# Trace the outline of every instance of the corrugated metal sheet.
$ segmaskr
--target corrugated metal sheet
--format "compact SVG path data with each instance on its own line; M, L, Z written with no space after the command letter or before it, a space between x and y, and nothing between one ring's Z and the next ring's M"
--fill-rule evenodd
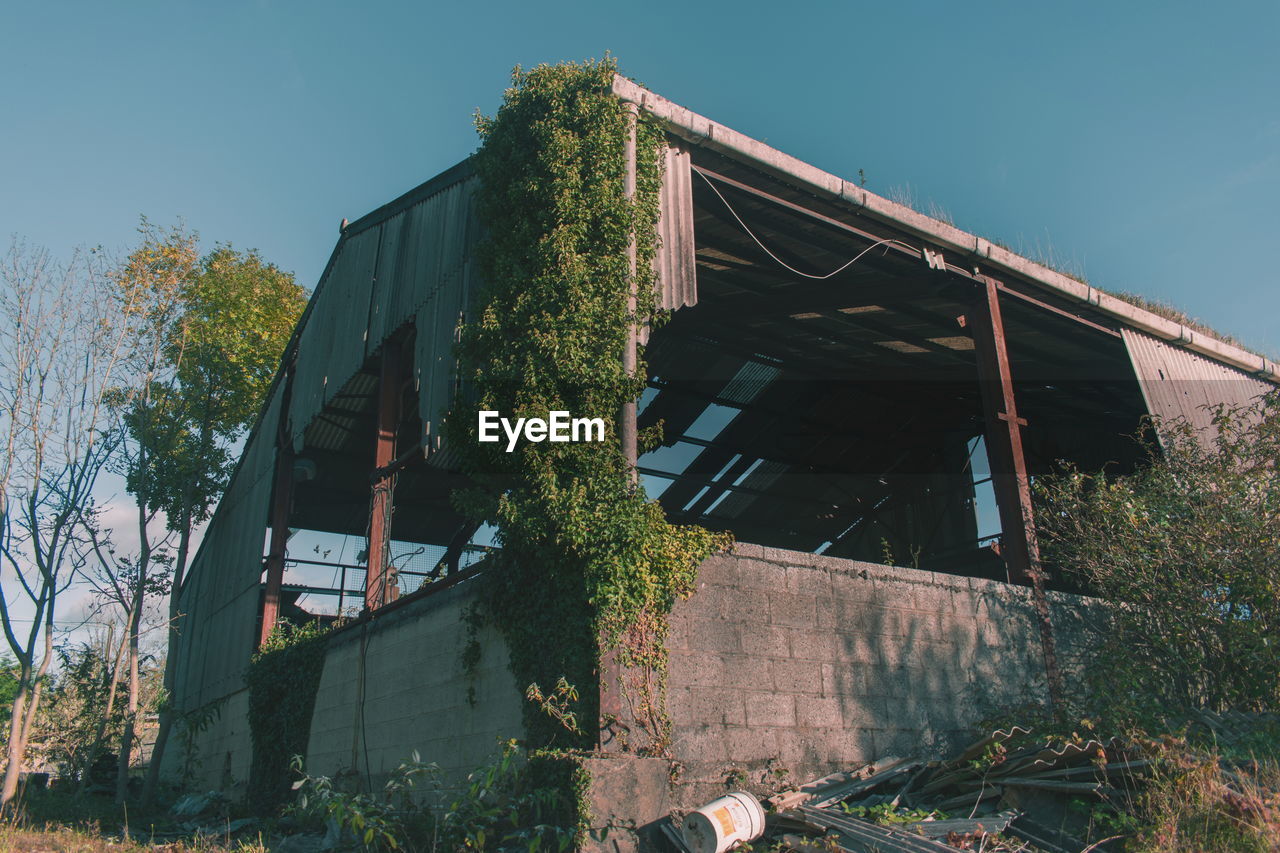
M293 382L290 422L296 444L300 444L305 428L364 362L374 275L381 238L381 228L375 226L344 240L340 251L325 280L320 283L316 299L299 340L298 360Z
M438 437L440 415L448 409L457 378L453 352L456 330L475 290L475 271L469 257L481 232L473 209L477 180L465 162L348 227L317 289L300 334L289 415L290 430L296 447L307 436L326 448L341 446L342 429L316 420L328 406L342 423L345 409L361 408L336 397L340 392L355 395L371 391L377 380L359 375L367 358L376 354L384 339L409 320L416 324L415 364L422 393L423 418ZM283 388L279 382L195 556L181 598L185 618L179 653L183 661L175 691L181 708L194 708L241 688L243 670L252 651Z
M373 377L357 377L368 358L376 356L384 340L407 322L415 323L414 366L425 433L432 450L440 450L441 424L459 388L455 350L456 337L480 283L472 251L483 233L474 209L478 180L464 164L349 226L317 290L301 331L288 420L295 448L307 444L336 448L341 445L346 407L340 393L358 395L374 382ZM246 448L244 458L207 531L182 596L186 618L181 651L184 660L177 692L182 706L191 709L240 688L243 668L253 647L252 629L258 605L262 550L268 515L282 387L276 386L274 398ZM687 151L670 147L666 153L656 266L659 307L670 310L697 303L690 162ZM441 453L431 462L448 468L448 453ZM337 425L316 420L328 408Z
M372 355L386 338L400 326L416 316L420 309L443 288L454 284L471 253L478 231L473 209L478 180L473 175L444 188L386 221L382 227L382 241L372 299L366 355Z
M662 185L659 199L658 246L654 262L656 278L656 304L659 309L670 311L697 304L696 263L690 157L687 149L673 145L666 148ZM641 343L647 342L648 327L640 329Z
M270 465L251 483L244 468L219 506L192 567L192 584L188 592L183 648L185 661L182 684L177 685L180 707L191 709L238 689L254 643L254 617L258 603L263 551L273 473Z
M1171 421L1183 419L1193 424L1202 435L1212 435L1212 407L1219 405L1230 407L1250 405L1261 395L1275 389L1273 385L1229 366L1139 332L1122 328L1122 337L1139 381L1149 413L1158 420Z
M238 688L238 681L251 651L261 569L261 561L275 461L275 446L284 387L278 382L257 426L247 441L241 460L194 557L181 593L180 608L185 615L181 625L180 664L176 674L175 695L179 708L192 709Z

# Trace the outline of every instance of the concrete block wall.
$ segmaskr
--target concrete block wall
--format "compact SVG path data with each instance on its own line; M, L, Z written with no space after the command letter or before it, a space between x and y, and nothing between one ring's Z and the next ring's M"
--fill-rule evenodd
M970 727L992 712L1044 697L1044 670L1029 589L1009 584L742 544L731 553L710 558L700 568L697 593L676 606L671 622L668 709L674 725L672 754L680 766L679 806L694 806L724 791L726 779L736 777L762 788L776 788L783 777L799 782L890 755L932 757L970 741ZM1067 665L1084 648L1086 620L1099 618L1097 602L1076 596L1052 594L1055 636Z
M222 790L234 794L242 793L248 781L252 759L252 745L248 720L248 688L230 694L219 702L217 716L192 739L189 782L187 788L194 791ZM182 782L188 767L188 749L178 725L166 747L163 763L164 777L176 783Z
M416 749L422 761L438 763L446 787L461 785L468 773L489 761L499 750L499 739L524 737L522 708L524 701L508 668L509 657L503 638L491 625L479 629L480 659L473 678L464 671L461 657L468 638L463 614L474 600L473 584L467 582L395 609L364 624L343 629L331 639L313 713L307 761L310 773L331 774L356 769L378 785Z

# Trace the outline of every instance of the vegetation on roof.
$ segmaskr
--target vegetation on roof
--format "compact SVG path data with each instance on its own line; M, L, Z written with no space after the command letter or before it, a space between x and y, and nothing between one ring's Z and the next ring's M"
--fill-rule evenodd
M1234 335L1223 332L1185 312L1166 300L1149 298L1133 292L1098 287L1104 292L1144 310L1227 344L1258 352ZM1029 244L1020 237L1017 248L999 240L989 239L992 243L1082 284L1093 286L1086 277L1078 260L1065 257L1057 251L1050 240L1043 243L1038 239ZM887 199L952 227L960 227L950 212L932 199L920 200L911 184L891 186L884 195ZM1260 353L1270 358L1277 358L1274 353Z

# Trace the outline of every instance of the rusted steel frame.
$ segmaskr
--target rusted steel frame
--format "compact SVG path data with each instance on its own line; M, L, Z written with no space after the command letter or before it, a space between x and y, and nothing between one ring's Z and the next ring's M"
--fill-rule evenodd
M293 468L294 456L288 421L296 359L296 348L285 371L276 436L276 457L270 525L271 529L270 542L266 566L266 580L264 592L262 617L258 641L260 645L272 631L278 619L289 528L288 523L293 497Z
M1027 424L1018 414L999 297L1002 288L997 280L983 276L975 306L966 317L966 324L973 336L986 428L986 447L1002 529L1001 552L1009 569L1011 580L1030 584L1040 634L1051 704L1060 708L1063 691L1061 674L1058 666L1043 572L1035 530L1029 478L1022 441L1021 428Z
M292 492L293 480L292 473L293 457L292 448L286 445L277 449L274 491L272 504L270 545L266 568L267 574L264 596L263 612L259 643L264 642L278 620L285 557L288 535L288 519L292 504Z
M1112 337L1120 338L1121 334L1118 330L1104 326L1067 310L1053 305L1023 292L1012 288L1002 282L997 284L999 292L1008 295L1039 309L1077 323Z
M700 166L694 165L690 167L707 177L762 200L786 209L872 243L880 241L883 237L848 224L772 194ZM1119 337L1118 331L998 282L997 286L1000 291L1043 310L1073 321L1110 336ZM984 277L970 270L948 263L945 269L958 276L980 282ZM922 258L922 252L897 243L887 243L887 248L905 257Z
M377 468L371 473L370 482L374 483L398 473L416 462L425 460L428 454L428 446L424 443L419 443L409 450L402 454L385 467Z
M370 509L365 604L366 610L375 610L387 603L389 599L388 557L395 476L393 473L378 478L373 484ZM385 342L382 351L378 392L377 426L374 464L375 470L386 471L395 460L395 447L401 411L402 346L399 338L393 337Z
M480 525L470 522L461 525L447 544L445 553L437 566L438 570L442 563L445 574L452 575L459 571L460 561L463 549L479 529Z

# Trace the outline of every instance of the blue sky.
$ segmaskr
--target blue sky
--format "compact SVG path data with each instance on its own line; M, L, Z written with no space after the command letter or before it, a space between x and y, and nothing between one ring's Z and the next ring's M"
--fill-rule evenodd
M495 110L512 66L615 54L625 72L675 101L835 173L854 178L862 168L873 191L908 188L921 205L939 204L963 227L1023 249L1046 249L1099 285L1168 300L1254 346L1279 354L1280 112L1280 3L840 3L455 4L227 2L168 2L10 4L0 31L0 238L16 234L62 252L79 243L125 248L141 213L161 223L181 217L206 240L257 248L311 288L324 266L343 217L354 219L465 157L476 145L470 114Z

